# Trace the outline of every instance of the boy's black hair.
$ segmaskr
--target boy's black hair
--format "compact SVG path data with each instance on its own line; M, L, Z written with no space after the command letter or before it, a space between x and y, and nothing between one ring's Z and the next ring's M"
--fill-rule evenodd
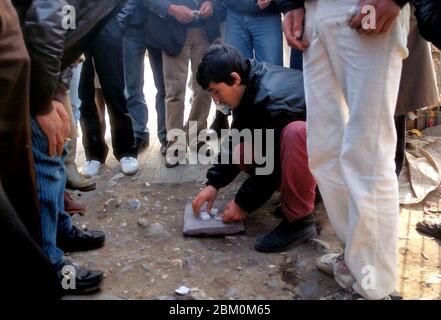
M241 84L245 84L248 82L250 70L250 65L247 59L242 55L238 49L224 44L212 44L205 52L202 60L198 68L196 78L200 86L205 90L209 87L210 82L219 83L226 83L227 85L231 85L235 82L231 75L232 71L238 73L242 79Z

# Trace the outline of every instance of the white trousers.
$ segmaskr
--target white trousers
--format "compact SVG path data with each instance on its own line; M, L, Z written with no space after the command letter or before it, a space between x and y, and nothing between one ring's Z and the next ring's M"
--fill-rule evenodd
M305 37L311 44L304 54L304 70L306 101L308 108L307 126L309 165L320 189L329 218L338 236L345 244L345 261L355 279L354 290L367 299L381 299L394 291L396 286L398 245L398 222L399 214L398 187L394 159L396 143L396 134L393 120L401 75L402 61L408 54L406 46L409 17L409 7L404 7L389 33L378 35L361 35L347 25L348 11L359 1L347 0L306 0Z

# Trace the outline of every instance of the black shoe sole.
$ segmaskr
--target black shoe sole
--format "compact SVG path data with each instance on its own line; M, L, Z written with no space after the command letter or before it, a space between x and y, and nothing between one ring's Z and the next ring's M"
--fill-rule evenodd
M66 188L70 190L76 190L84 192L92 191L96 189L96 183L94 183L90 185L83 187L76 187L72 185L68 182L66 182Z
M81 252L95 250L103 247L105 243L104 239L103 242L98 243L98 241L96 244L88 246L82 245L84 246L76 246L78 247L70 246L64 246L63 244L59 244L57 245L59 249L60 249L64 252Z
M303 236L302 238L287 245L280 247L265 247L258 245L260 244L255 243L254 248L256 251L264 253L278 253L286 251L291 248L305 243L316 236L317 236L317 232L315 227L314 229L310 231L307 235Z

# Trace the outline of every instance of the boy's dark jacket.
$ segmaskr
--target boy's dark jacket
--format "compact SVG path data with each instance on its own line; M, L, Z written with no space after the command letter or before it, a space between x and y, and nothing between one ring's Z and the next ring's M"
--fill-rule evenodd
M240 104L233 112L232 129L263 129L263 137L265 137L265 129L274 129L274 149L266 150L266 157L274 157L274 171L268 175L258 175L250 176L242 185L235 197L235 201L241 208L250 213L262 206L279 187L282 173L280 162L280 137L285 126L294 121L306 119L306 110L304 94L303 76L300 71L288 69L253 60L249 60L251 67L249 80L244 94ZM218 155L218 163L207 171L207 185L211 185L217 189L224 187L233 181L240 171L238 164L220 164L221 154ZM228 149L230 161L233 148L230 143Z

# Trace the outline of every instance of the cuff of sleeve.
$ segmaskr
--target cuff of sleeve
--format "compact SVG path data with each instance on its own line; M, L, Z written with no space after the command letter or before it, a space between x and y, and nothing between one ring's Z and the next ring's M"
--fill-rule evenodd
M207 186L211 186L218 190L222 188L222 186L221 185L216 183L213 181L208 180L205 184Z
M290 11L301 8L305 7L304 6L304 1L297 1L293 2L290 2L285 4L280 7L280 11L282 11L284 15L285 14Z
M259 208L261 206L258 206L256 207L255 203L254 203L245 197L243 195L240 191L236 194L235 199L235 201L237 205L238 205L249 214L253 212Z
M68 88L66 88L64 84L60 84L56 90L54 94L53 99L58 101L62 103L64 106L67 90L68 92Z

